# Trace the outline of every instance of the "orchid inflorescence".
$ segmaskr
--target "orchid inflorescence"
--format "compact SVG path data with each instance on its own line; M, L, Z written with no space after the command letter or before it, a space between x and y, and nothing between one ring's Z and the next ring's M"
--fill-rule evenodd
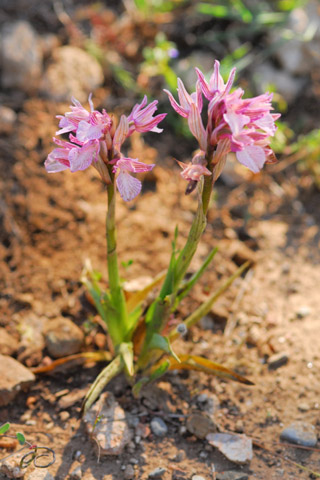
M197 188L198 207L183 249L177 249L177 228L173 242L170 262L166 274L160 275L142 290L130 296L125 290L119 274L117 257L115 216L116 186L124 201L132 201L141 192L141 181L130 174L150 171L154 166L126 156L122 153L122 147L126 139L136 132L163 132L157 125L165 118L166 113L154 115L157 109L157 100L147 105L147 97L134 107L128 116L122 115L117 126L113 115L95 110L90 95L89 100L90 112L74 99L71 111L59 117L59 129L55 135L69 134L69 141L54 137L54 143L58 146L46 157L45 166L49 173L58 172L68 169L72 172L86 169L91 165L96 168L107 187L108 203L106 226L109 287L106 291L101 287L95 272L87 266L82 278L99 313L106 325L115 356L100 374L89 390L84 406L85 412L99 395L106 384L117 374L124 371L133 387L134 394L138 394L142 386L173 369L192 369L227 377L250 385L249 381L228 369L205 358L186 354L175 355L170 343L210 311L214 302L244 270L248 265L242 265L217 291L212 293L205 302L183 321L184 330L171 319L179 304L202 275L214 256L217 249L212 250L198 271L187 279L186 275L206 224L206 216L213 186L222 171L229 153L233 152L240 163L256 173L267 163L275 162L275 156L269 145L270 138L276 131L275 122L280 115L272 113L272 94L266 93L253 98L243 98L244 91L240 88L231 91L236 69L232 69L226 84L220 73L218 60L208 83L200 69L196 69L198 79L195 91L189 95L182 81L178 78L178 104L171 92L165 90L173 108L179 115L187 119L190 131L197 140L199 147L189 164L178 162L182 169L181 176L189 182L185 193L190 193ZM150 305L146 305L148 295L157 285L161 285L159 293ZM203 122L203 111L204 100L208 102L206 127Z

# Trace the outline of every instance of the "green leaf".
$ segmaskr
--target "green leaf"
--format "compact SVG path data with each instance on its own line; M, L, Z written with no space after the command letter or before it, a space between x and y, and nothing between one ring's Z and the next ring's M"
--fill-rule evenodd
M172 348L170 342L168 338L161 335L157 333L154 333L148 346L150 350L154 349L158 349L163 351L166 353L170 354L178 363L180 362L179 358L175 353Z
M2 435L6 433L9 429L10 427L10 423L8 422L4 424L0 427L0 435Z
M219 248L214 248L207 257L200 268L199 269L188 281L184 283L181 289L178 294L172 310L175 310L183 298L188 294L192 287L196 284L210 264L213 258L217 252Z
M26 440L24 436L21 432L17 432L19 433L16 433L16 437L20 445L24 445L26 442Z
M174 235L174 239L172 243L172 252L168 269L167 274L160 292L159 297L163 300L164 300L166 296L171 294L173 292L174 286L174 282L176 266L176 246L178 234L178 229L176 226Z
M213 305L218 299L227 289L233 282L237 278L242 274L242 272L248 268L251 263L248 261L238 268L235 273L226 280L223 285L208 298L208 300L201 305L189 316L184 320L184 323L187 328L189 328L194 325L203 317L208 314L211 309ZM172 341L179 337L179 333L176 328L170 333L168 338Z
M121 355L124 365L125 369L127 373L130 377L133 377L134 373L134 369L133 350L133 344L130 342L126 343L121 343L119 347L119 354Z
M152 373L148 376L144 376L133 386L132 391L133 394L135 398L138 398L140 392L142 387L160 378L161 377L169 370L170 366L170 360L166 359L154 368L152 369Z

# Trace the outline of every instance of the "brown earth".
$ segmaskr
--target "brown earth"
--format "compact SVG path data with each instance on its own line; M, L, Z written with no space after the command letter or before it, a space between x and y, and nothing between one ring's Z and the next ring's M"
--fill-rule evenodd
M90 365L48 377L39 375L30 392L20 394L12 405L0 409L0 422L10 421L14 429L22 430L30 442L44 443L55 450L56 462L47 470L57 479L65 479L77 465L82 465L83 479L114 480L125 478L121 467L136 458L135 479L147 479L150 472L158 466L168 469L162 479L191 478L193 474L201 475L207 480L216 478L213 471L235 470L247 472L250 479L308 479L311 474L288 461L286 457L315 471L320 471L319 452L278 445L281 429L293 421L302 420L315 425L319 436L320 342L318 331L320 269L319 264L319 195L308 176L298 176L294 165L282 169L281 163L254 177L243 168L231 166L217 185L206 231L192 266L196 268L212 247L219 246L219 251L203 280L182 305L177 315L180 320L198 305L248 258L256 260L253 268L233 285L215 306L204 328L194 327L185 341L178 341L176 351L205 355L247 376L256 385L248 387L199 374L169 374L158 385L170 397L171 413L180 413L181 417L171 416L163 406L147 406L134 399L122 379L115 379L109 388L127 412L144 413L141 421L148 425L155 412L168 423L168 434L162 439L150 435L118 458L97 459L93 443L89 442L79 418L81 399L102 366ZM50 139L56 128L54 115L65 111L65 107L31 98L24 106L15 133L2 139L0 145L1 190L0 213L1 310L0 325L19 340L22 325L63 316L71 319L86 331L86 350L95 349L103 332L93 321L95 312L87 301L79 279L86 258L106 276L104 232L107 194L92 168L84 172L48 175L42 164L50 148ZM144 178L144 193L132 204L126 205L119 198L117 215L119 256L123 262L134 261L128 269L122 268L122 276L129 280L144 276L153 276L167 266L175 224L179 225L180 243L186 237L195 207L195 198L184 196L185 184L172 160L165 157L171 137L162 136L160 155L139 138L135 138L134 151L137 156L158 160L153 175ZM217 396L220 406L213 415L215 420L225 431L241 430L267 448L255 447L253 461L246 467L235 466L205 442L181 430L191 412L198 410L197 398L200 393ZM20 351L18 358L30 367L42 361L47 351ZM275 370L268 369L268 359L275 353L287 353L288 363ZM75 400L61 411L58 401L62 390L76 391ZM173 460L179 451L185 451L185 458L179 462Z

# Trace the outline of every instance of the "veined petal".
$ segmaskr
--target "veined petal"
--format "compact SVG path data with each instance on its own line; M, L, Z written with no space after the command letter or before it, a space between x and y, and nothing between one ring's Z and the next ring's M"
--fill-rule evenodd
M188 122L190 130L195 137L198 141L201 149L206 150L207 143L206 138L206 132L203 126L203 125L200 113L197 106L193 103L192 102L190 113L188 118Z
M180 115L185 118L189 117L188 116L188 112L185 109L180 106L174 98L172 94L168 90L164 89L164 92L167 93L170 102L173 109Z
M46 169L48 173L54 173L59 172L65 170L69 168L68 161L60 159L60 161L54 153L56 149L50 154L49 154L44 164Z
M251 145L240 151L236 152L236 156L239 162L244 165L248 168L254 173L258 173L263 166L266 160L266 155L264 150L261 146Z
M114 173L115 172L119 170L119 169L125 171L137 173L140 172L145 172L150 171L154 168L155 164L146 164L137 160L138 159L134 159L127 157L121 157L113 168Z
M126 139L129 133L129 123L127 117L123 114L120 119L120 121L114 135L113 142L114 147L120 151L122 145Z
M99 142L95 141L87 144L81 147L76 147L70 150L68 157L70 164L70 169L72 173L79 170L84 170L89 167L94 160L95 160L99 150Z
M82 120L81 122L80 120L77 130L76 137L79 141L84 142L95 140L97 140L102 136L102 132L103 126L98 124L99 125L93 125L88 122L84 120Z
M120 172L116 180L116 184L120 194L124 201L131 201L140 193L142 185L140 181L136 178L131 176L127 171L120 171Z

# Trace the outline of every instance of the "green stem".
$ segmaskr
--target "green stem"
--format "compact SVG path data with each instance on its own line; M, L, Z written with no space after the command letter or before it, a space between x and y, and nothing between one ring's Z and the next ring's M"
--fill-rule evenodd
M107 255L108 272L110 292L113 305L117 313L115 317L112 315L108 324L109 332L115 347L121 344L125 339L127 331L127 312L124 294L121 286L121 282L119 272L116 245L115 210L115 183L107 184L108 202L108 208L106 220Z

